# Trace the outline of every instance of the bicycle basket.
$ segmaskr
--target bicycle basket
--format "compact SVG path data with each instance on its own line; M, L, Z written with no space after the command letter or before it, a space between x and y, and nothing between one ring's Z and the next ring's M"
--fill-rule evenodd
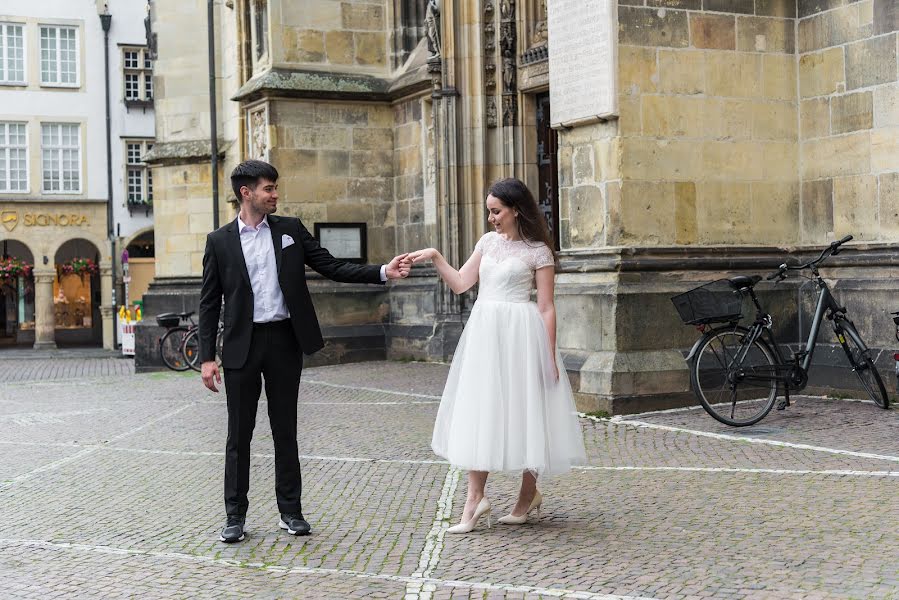
M735 290L727 279L723 279L714 281L673 297L671 299L685 325L702 324L717 322L730 322L739 320L742 316L743 295L739 290Z
M172 328L178 326L180 322L180 318L178 314L172 313L164 313L157 315L156 320L158 325L162 327L168 328Z

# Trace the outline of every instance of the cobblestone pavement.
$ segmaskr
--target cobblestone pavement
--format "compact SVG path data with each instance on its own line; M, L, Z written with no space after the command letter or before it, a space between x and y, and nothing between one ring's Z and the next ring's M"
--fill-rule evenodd
M299 440L304 480L304 512L313 525L313 536L295 539L277 529L272 441L263 398L253 444L251 492L246 541L232 546L217 542L223 516L221 493L226 414L224 396L206 392L196 374L158 373L134 376L127 360L71 352L61 356L0 356L0 373L8 376L0 390L0 573L3 598L552 598L623 600L709 598L899 598L899 524L895 518L899 476L899 410L884 411L867 403L803 397L785 413L773 413L754 428L734 429L720 426L700 409L635 415L607 420L581 418L590 461L567 476L540 483L545 499L543 516L523 526L483 526L465 536L443 535L447 526L458 521L466 489L464 475L430 453L430 433L447 367L435 364L385 362L311 368L304 372L299 398ZM514 503L517 476L493 475L487 489L498 517ZM102 371L99 363L127 368Z

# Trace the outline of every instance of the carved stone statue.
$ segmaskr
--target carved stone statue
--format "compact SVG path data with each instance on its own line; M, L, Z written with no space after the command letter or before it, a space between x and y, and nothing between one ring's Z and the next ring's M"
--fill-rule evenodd
M510 0L502 0L501 5L501 17L504 21L512 18L511 11L512 13L512 4Z
M426 31L429 52L434 56L441 56L440 29L440 11L439 0L429 0L427 5L424 23Z
M251 151L253 158L265 160L267 151L267 136L264 110L257 110L251 114Z

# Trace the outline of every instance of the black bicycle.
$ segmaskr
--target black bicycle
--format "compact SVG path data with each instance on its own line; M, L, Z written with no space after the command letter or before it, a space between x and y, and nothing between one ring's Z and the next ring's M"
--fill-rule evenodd
M684 322L698 327L703 335L694 345L686 359L689 363L692 388L705 410L718 421L733 426L747 426L755 424L767 415L774 405L780 388L785 396L778 408L789 407L791 393L801 392L807 385L809 371L823 318L830 321L837 339L867 394L877 405L885 409L889 406L886 390L868 349L851 320L846 317L846 309L836 302L828 285L818 272L818 266L830 256L838 254L841 245L851 240L850 235L826 247L816 259L800 265L783 264L766 280L783 281L789 271L809 270L818 290L817 305L806 345L786 361L772 332L772 316L762 309L754 290L761 276L740 276L713 282L671 298ZM756 308L756 319L749 327L741 326L743 299L748 296ZM713 328L712 323L726 323Z
M159 354L164 364L169 368L176 371L185 371L191 368L190 362L188 358L188 354L198 354L198 341L195 336L189 352L185 352L185 343L188 339L191 332L195 330L197 326L192 317L194 311L179 313L163 313L156 316L157 324L167 329L166 333L159 340Z

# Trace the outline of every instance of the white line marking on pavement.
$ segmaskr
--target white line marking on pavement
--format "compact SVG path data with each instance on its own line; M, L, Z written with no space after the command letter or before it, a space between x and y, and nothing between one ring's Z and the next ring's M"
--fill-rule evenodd
M426 405L439 404L439 400L426 400L424 401L397 401L393 402L389 401L375 402L319 402L313 401L309 402L299 401L297 406L323 405L328 406L388 406L395 405L399 406L418 405Z
M420 578L415 582L408 582L406 588L406 600L430 600L437 587L423 581L430 578L433 571L437 566L443 546L443 541L451 514L453 499L458 483L461 471L452 465L447 472L441 494L437 504L437 512L431 529L426 539L419 561L418 571L413 573L412 578Z
M601 422L608 422L616 425L633 426L637 428L658 429L658 430L691 434L696 436L729 441L741 441L750 443L805 450L862 458L895 462L899 462L899 456L886 455L830 448L819 446L781 441L771 439L716 433L633 420L626 420L621 416L615 416L608 419L598 419L584 415L588 418Z
M581 465L571 467L576 471L615 471L682 472L790 475L844 476L875 477L899 477L899 471L876 471L825 469L820 470L724 467L640 466L624 465L616 466ZM143 454L151 454L177 456L198 456L221 457L225 454L220 451L171 450L118 447L100 444L56 443L9 441L0 440L0 445L45 446L72 448L82 448L93 452L97 450ZM300 460L310 460L338 462L425 465L448 465L448 461L421 459L387 459L314 455L299 455ZM251 453L252 458L274 459L274 453ZM62 460L67 461L73 459L80 454ZM40 469L47 469L51 465L46 465Z
M887 477L899 477L899 471L822 470L781 469L751 468L705 467L678 467L674 466L662 467L628 466L574 466L572 470L595 471L641 471L719 473L788 475L850 476Z
M315 567L286 567L261 563L193 555L181 553L128 549L106 546L23 539L0 539L0 547L17 546L36 547L53 550L73 550L123 556L140 556L208 564L213 566L247 568L275 574L281 576L289 574L304 575L340 575L362 579L369 579L408 584L422 582L430 586L439 587L461 588L477 590L502 591L509 593L534 594L575 600L657 600L649 597L604 594L557 588L542 588L534 586L431 578L423 578L375 573L361 571Z
M868 399L840 398L834 398L826 396L820 396L803 394L799 396L791 396L791 402L798 404L807 399L812 400L834 401L845 402L875 404L872 400ZM700 405L689 406L643 412L636 416L642 417L658 415L673 414L677 413L694 411L704 408ZM623 418L636 415L620 415Z
M442 396L436 396L427 394L404 392L378 388L337 384L316 380L302 380L300 384L313 385L318 385L340 389L347 389L357 391L364 391L404 396L440 400Z
M4 490L16 483L23 481L43 472L53 470L63 465L95 452L103 448L103 446L97 445L92 445L88 446L84 446L84 450L72 455L39 467L15 477L0 484L0 491ZM144 428L176 415L190 407L190 403L175 410L160 416L132 429L110 438L109 442L114 442L122 439L139 431Z

